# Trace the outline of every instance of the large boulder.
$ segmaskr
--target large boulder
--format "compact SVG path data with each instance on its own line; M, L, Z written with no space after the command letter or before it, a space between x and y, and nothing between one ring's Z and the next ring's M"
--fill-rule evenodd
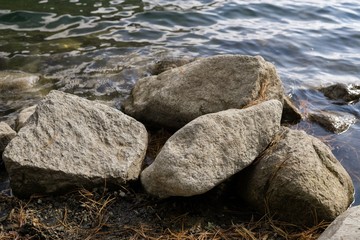
M141 181L146 190L150 193L163 198L171 196L190 196L204 193L211 189L250 164L268 145L275 134L279 131L282 109L282 104L277 100L271 100L242 110L236 109L232 109L210 114L204 115L192 121L176 132L165 144L153 163L141 173Z
M204 114L211 113L233 108L241 108L271 99L277 99L283 102L283 87L275 68L273 64L266 62L261 56L222 55L199 59L183 66L166 71L156 76L152 76L140 79L135 85L131 92L131 96L124 102L123 106L124 112L136 118L145 122L168 127L179 128L194 119Z
M330 221L346 210L353 200L354 188L350 177L346 171L334 156L329 148L317 138L307 135L304 131L292 130L285 128L274 139L270 146L256 161L253 165L240 174L239 185L241 196L261 212L270 214L271 216L275 215L286 221L292 222L296 224L312 225L322 220Z
M46 193L58 192L69 188L95 186L101 184L121 184L129 180L134 180L138 178L146 151L148 138L146 129L143 125L132 118L113 108L72 95L57 91L51 91L49 95L42 101L38 105L35 112L6 148L3 154L3 159L10 176L11 185L16 195L29 195L35 192Z
M343 213L335 219L321 235L317 240L356 240L360 239L360 206L356 206L348 209Z
M5 148L11 140L12 139L16 136L16 132L7 124L4 122L0 122L0 155L4 150ZM1 161L1 157L0 159Z

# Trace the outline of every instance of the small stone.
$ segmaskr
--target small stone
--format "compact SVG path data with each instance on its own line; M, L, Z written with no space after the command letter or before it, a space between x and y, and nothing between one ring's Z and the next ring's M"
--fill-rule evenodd
M320 87L320 91L327 97L331 99L338 100L343 100L348 102L360 99L360 85L352 85L354 84L347 85L342 83L338 83L327 87L321 88Z
M344 132L349 129L351 125L353 125L356 121L356 117L351 114L346 113L342 112L322 111L318 112L315 112L311 113L310 112L308 116L310 120L319 124L329 131L333 132L338 134Z

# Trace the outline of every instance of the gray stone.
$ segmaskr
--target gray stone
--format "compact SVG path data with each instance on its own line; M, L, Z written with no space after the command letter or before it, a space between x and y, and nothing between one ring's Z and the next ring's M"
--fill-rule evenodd
M171 196L190 196L204 193L211 189L250 164L267 146L280 127L280 122L282 110L282 104L277 100L271 100L242 110L236 109L232 109L210 114L204 115L192 121L176 132L165 144L153 163L141 173L141 181L146 190L150 193L163 198Z
M16 136L16 132L7 124L4 122L0 122L0 154L3 152L5 148L11 140L12 139Z
M33 193L52 193L76 187L92 187L105 184L121 184L127 181L137 179L141 170L141 165L145 155L148 140L146 128L134 119L113 108L72 95L57 91L51 91L49 95L42 101L38 105L35 112L30 118L25 126L18 131L18 136L14 138L6 148L3 154L3 159L10 176L11 184L15 194L27 196Z
M323 220L327 221L331 221L347 209L353 200L354 188L350 177L346 171L334 156L329 148L317 138L307 135L304 131L292 130L284 128L281 133L276 136L268 149L257 159L256 163L240 174L239 185L241 196L248 202L261 212L277 216L281 219L295 224L312 226Z
M30 89L36 84L39 79L39 76L33 74L27 73L20 71L12 71L8 70L6 71L0 71L0 93L19 91L29 90Z
M294 104L290 98L286 95L284 95L284 102L282 119L281 121L282 123L295 124L301 121L302 119L302 115L300 111Z
M360 85L351 85L353 84L347 85L342 83L338 83L327 87L321 88L320 91L324 93L325 96L331 99L348 101L348 102L360 99Z
M334 220L328 227L321 235L317 240L356 240L360 239L360 206L356 206L348 209Z
M179 128L194 119L204 114L211 113L233 108L241 108L271 99L277 99L283 102L283 87L275 68L273 64L266 62L261 56L222 55L199 59L183 66L166 71L156 76L152 76L140 79L135 85L131 92L131 96L124 102L123 106L124 112L136 118L145 122L168 127Z
M36 105L29 107L22 110L19 114L16 120L16 130L18 131L24 126L26 122L35 111L36 109Z
M356 118L354 115L342 112L325 111L321 111L319 112L315 112L311 113L310 112L308 116L310 120L319 124L329 131L333 132L334 133L341 133L349 129L349 127L355 123L356 122Z

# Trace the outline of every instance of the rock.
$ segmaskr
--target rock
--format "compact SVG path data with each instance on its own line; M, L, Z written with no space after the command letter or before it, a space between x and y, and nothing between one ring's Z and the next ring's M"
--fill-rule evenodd
M360 206L356 206L348 209L343 213L335 219L321 235L318 239L319 240L358 240L360 237Z
M298 108L296 107L290 98L286 95L284 95L284 100L283 113L281 122L284 123L295 124L301 121L302 119L302 115Z
M153 75L157 75L165 71L169 70L173 68L179 67L183 65L187 64L195 60L194 58L174 58L169 57L156 61L151 71L152 76Z
M19 131L25 124L25 123L35 111L37 105L35 105L30 107L29 107L22 110L19 114L16 120L16 130Z
M348 102L360 99L360 85L351 85L353 84L347 85L342 83L338 83L336 84L322 88L320 90L325 96L331 99L339 100L343 100Z
M49 95L42 101L38 105L35 112L30 118L25 126L18 131L18 136L14 138L6 148L3 154L3 159L10 176L11 184L15 194L25 196L35 193L49 193L58 192L76 187L92 187L107 184L121 184L127 181L137 179L140 173L142 162L145 156L147 145L147 132L144 126L132 118L113 108L72 95L57 91L51 91Z
M16 136L16 132L7 124L4 122L0 122L0 154L3 152L5 148L11 140L12 139Z
M199 59L183 66L166 71L156 76L152 76L140 79L135 85L131 92L131 96L124 102L123 106L124 112L142 121L171 128L179 128L194 119L204 114L211 113L233 108L241 108L271 99L277 99L283 102L283 87L275 68L273 64L266 62L261 56L222 55Z
M165 144L153 163L141 173L141 181L147 192L162 198L173 196L190 196L205 193L237 172L249 165L267 146L276 132L279 130L282 110L282 104L277 100L271 100L242 110L236 109L232 109L215 113L204 115L192 121L176 132Z
M19 91L27 90L33 87L37 82L40 79L38 75L27 73L20 71L12 71L9 70L5 71L0 71L0 93Z
M308 116L310 120L319 124L328 130L334 133L341 133L347 130L352 125L356 122L356 118L354 115L342 112L322 111L318 112L315 112L311 113L310 112Z
M354 188L350 177L346 171L336 159L329 148L322 142L318 139L307 134L303 131L291 130L287 128L283 128L282 132L275 138L270 146L256 161L256 163L240 174L239 185L241 195L245 200L256 208L259 212L277 216L281 219L299 225L307 225L312 226L323 220L327 221L331 221L347 209L353 200Z

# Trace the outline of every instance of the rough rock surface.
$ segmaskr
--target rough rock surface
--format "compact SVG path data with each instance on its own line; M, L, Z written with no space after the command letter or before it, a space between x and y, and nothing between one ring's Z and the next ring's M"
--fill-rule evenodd
M334 133L341 133L347 130L352 125L356 122L356 118L354 115L342 112L321 111L319 112L315 112L311 113L310 112L308 116L310 120L319 124L325 128L326 129Z
M324 93L325 96L331 99L349 101L359 100L360 98L360 85L347 85L342 83L338 83L327 87L321 88L320 91Z
M7 124L4 122L0 122L0 154L3 152L5 148L11 140L12 139L16 136L16 132ZM1 157L0 159L1 161Z
M32 87L33 87L35 83L39 80L39 76L33 74L27 73L20 71L0 71L0 93L11 91L27 90Z
M204 193L211 189L237 172L249 165L267 146L280 127L280 122L282 110L282 104L277 100L271 100L242 110L236 109L227 110L202 116L192 121L176 132L165 144L153 163L141 173L141 181L146 190L150 193L163 198L170 196L190 196Z
M207 58L199 59L183 66L166 71L156 76L152 76L140 79L135 85L129 98L124 102L123 106L124 112L136 118L145 122L168 127L179 128L194 119L204 114L216 112L232 108L241 108L271 99L277 99L283 102L283 87L275 68L273 64L266 62L261 56L222 55Z
M30 107L29 107L22 110L19 114L16 120L16 130L19 131L25 124L25 123L35 111L37 105L35 105Z
M335 219L321 235L317 240L356 240L360 239L360 206L356 206L348 209L343 213Z
M255 164L250 167L240 175L239 183L240 193L242 197L260 211L264 213L269 211L270 215L276 214L281 219L301 225L311 225L316 224L316 221L331 221L347 209L353 200L354 188L350 177L346 171L334 156L329 148L317 138L307 135L304 131L292 130L284 128L279 135L274 138L273 142L263 155L257 159Z
M284 95L284 100L283 113L281 122L284 123L294 124L297 123L302 120L302 115L298 108L296 107L290 98L286 95Z
M115 109L69 94L57 91L52 91L45 99L39 103L35 113L31 116L26 125L18 132L18 136L13 139L6 148L3 154L3 159L10 176L11 185L16 195L29 195L35 192L40 193L51 193L75 187L88 186L93 187L100 184L119 184L138 178L147 147L147 131L141 123Z

